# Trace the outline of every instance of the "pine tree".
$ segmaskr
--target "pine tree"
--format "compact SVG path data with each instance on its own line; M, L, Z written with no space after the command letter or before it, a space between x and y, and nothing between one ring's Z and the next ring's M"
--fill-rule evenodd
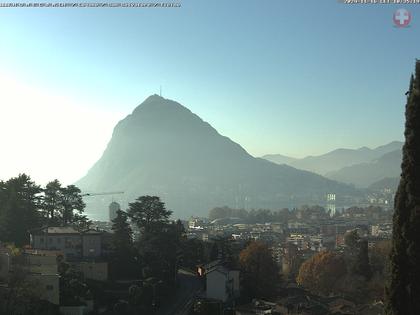
M39 214L40 204L40 194L41 190L39 186L34 183L28 175L22 174L17 177L12 178L6 182L0 182L0 239L9 242L13 242L20 246L29 243L29 230L40 226L40 218Z
M90 225L91 222L83 214L85 208L85 204L79 188L73 185L70 185L66 187L62 187L60 182L56 178L56 180L49 182L43 190L44 194L43 209L44 223L45 223L51 226L59 225L63 226L74 225L81 229L87 229Z
M61 201L60 199L61 207L61 217L62 225L65 226L71 224L77 224L79 220L87 219L80 215L84 212L85 206L82 195L81 194L81 190L77 187L73 185L69 185L60 189L61 194Z
M387 314L394 315L411 315L420 314L420 235L418 231L420 227L420 61L416 60L415 77L411 77L406 106L405 141L403 151L402 172L399 185L395 199L393 225L393 235L391 257L391 278L387 290Z
M58 217L58 213L60 209L61 205L61 184L56 178L56 180L49 182L43 190L44 194L43 208L44 212L44 217L50 225L54 225L58 224L58 220L55 219Z

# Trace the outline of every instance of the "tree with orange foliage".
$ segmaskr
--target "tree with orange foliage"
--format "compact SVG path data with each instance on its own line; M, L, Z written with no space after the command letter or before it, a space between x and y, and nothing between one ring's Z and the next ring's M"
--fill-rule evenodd
M332 252L324 251L315 255L302 264L299 270L299 273L296 280L298 284L303 286L311 291L315 293L328 294L334 292L334 288L338 281L346 275L347 271L346 264L344 258L340 255Z
M276 263L273 259L271 250L264 244L260 242L254 241L249 244L245 249L240 252L239 261L241 267L243 292L246 297L251 298L259 298L275 296L276 294L276 288L280 281L280 276L278 267Z

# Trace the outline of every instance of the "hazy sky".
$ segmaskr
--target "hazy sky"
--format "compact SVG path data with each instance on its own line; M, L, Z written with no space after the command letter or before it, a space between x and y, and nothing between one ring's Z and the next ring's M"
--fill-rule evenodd
M56 9L0 8L0 180L25 172L41 183L57 177L67 184L80 178L101 155L117 122L128 114L149 95L159 91L159 86L163 85L163 96L180 102L214 126L219 132L239 143L253 155L258 156L268 153L280 153L297 157L318 154L340 147L376 146L402 139L404 96L415 59L420 57L420 5L405 6L413 15L411 27L402 29L393 27L392 14L400 5L344 5L332 0L315 1L281 0L182 0L182 8L96 9L92 8Z

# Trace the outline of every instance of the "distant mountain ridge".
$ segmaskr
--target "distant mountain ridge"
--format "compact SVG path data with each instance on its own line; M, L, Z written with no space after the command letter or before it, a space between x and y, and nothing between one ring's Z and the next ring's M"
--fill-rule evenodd
M277 165L263 159L251 157L240 145L221 135L212 127L179 103L154 95L148 98L129 115L118 123L114 129L112 137L103 154L83 178L76 183L83 191L125 191L125 198L130 201L139 196L148 194L159 195L167 204L168 208L174 210L177 217L186 217L190 215L207 215L208 210L217 206L224 206L252 208L269 208L273 209L307 203L323 203L326 192L335 192L341 195L353 195L357 193L352 187L309 172L300 170L284 165ZM93 212L99 213L106 212L107 205L92 202L90 206Z
M282 155L267 155L263 157L273 162L282 161L278 164L287 164L298 169L308 170L334 180L354 185L357 187L365 188L374 183L388 177L399 177L400 174L402 142L394 141L373 149L362 147L358 149L337 149L322 155L316 156L309 156L302 159L295 159L286 157Z
M358 149L346 149L342 148L317 156L310 156L300 159L296 159L274 154L266 155L262 157L275 163L282 162L278 164L287 164L296 168L313 172L321 175L325 175L331 172L336 171L349 166L362 163L366 163L378 158L387 153L397 150L401 150L403 143L398 141L394 141L373 149L362 147Z
M401 172L402 150L398 149L387 153L372 161L345 167L337 171L334 171L326 174L326 177L346 183L354 184L355 186L365 188L385 178L397 178L400 176Z
M262 158L272 162L280 165L283 164L291 165L294 162L298 160L298 159L279 154L268 154L261 157Z
M368 188L371 190L378 191L385 189L390 189L394 191L396 191L398 187L400 181L400 177L387 177L385 178L384 178L371 184Z

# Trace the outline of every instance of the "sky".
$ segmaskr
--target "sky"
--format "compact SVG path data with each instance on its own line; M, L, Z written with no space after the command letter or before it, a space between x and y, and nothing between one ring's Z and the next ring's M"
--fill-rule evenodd
M0 8L0 180L25 172L42 185L56 177L68 185L81 178L101 155L112 134L113 127L151 94L158 93L162 85L162 96L179 102L208 122L222 134L239 143L253 156L276 153L297 157L321 154L337 148L375 147L403 138L405 94L416 57L420 59L420 5L346 5L333 0L306 1L302 0L180 0L181 8ZM394 10L405 7L413 15L408 28L395 28L392 17Z

